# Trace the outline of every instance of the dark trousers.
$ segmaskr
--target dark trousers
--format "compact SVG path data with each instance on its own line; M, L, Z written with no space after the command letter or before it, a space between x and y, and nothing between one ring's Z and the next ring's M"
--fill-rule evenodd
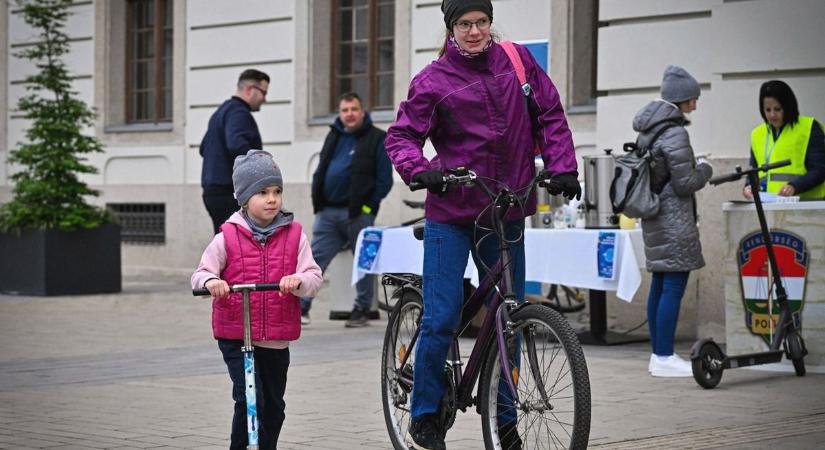
M290 357L288 349L274 349L255 347L254 354L256 376L257 410L259 426L259 449L276 449L279 434L285 418L285 405L284 396ZM241 351L242 341L218 339L218 344L233 384L232 395L234 402L234 413L232 422L230 450L244 450L248 444L244 365L243 355Z
M214 233L217 234L221 225L235 212L239 210L240 208L234 196L233 190L231 186L226 187L222 186L209 187L204 188L202 196L204 204L213 222Z

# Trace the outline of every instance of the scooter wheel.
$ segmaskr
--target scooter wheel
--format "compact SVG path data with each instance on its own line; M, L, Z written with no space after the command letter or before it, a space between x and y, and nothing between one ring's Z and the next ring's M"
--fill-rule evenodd
M701 347L698 354L698 358L692 359L692 370L695 381L701 386L706 389L711 389L717 386L721 379L723 371L722 364L724 356L718 346L711 342L706 342Z
M804 361L804 357L807 352L805 349L803 338L797 333L791 333L786 337L787 355L793 364L796 375L800 377L806 375L806 370Z

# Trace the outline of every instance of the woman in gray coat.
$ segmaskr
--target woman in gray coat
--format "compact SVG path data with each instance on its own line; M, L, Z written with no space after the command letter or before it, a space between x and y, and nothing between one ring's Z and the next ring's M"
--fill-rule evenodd
M697 224L696 204L694 193L703 188L712 175L712 168L702 157L696 162L686 127L690 122L690 113L695 110L700 91L697 81L685 70L676 66L669 66L664 73L661 90L661 98L651 102L639 111L633 121L633 129L639 133L639 147L652 149L665 163L655 165L654 178L667 180L659 195L661 209L655 218L642 220L642 225L648 271L652 273L647 312L652 348L649 370L653 376L669 377L692 376L690 363L674 354L674 338L680 306L690 272L704 266ZM668 127L654 143L649 142L662 127Z

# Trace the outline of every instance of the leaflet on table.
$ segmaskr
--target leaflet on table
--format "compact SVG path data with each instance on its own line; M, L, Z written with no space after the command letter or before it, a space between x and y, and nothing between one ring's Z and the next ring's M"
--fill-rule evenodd
M600 232L598 237L597 254L598 277L613 280L615 276L615 259L616 233L612 232Z
M376 263L378 253L382 239L382 230L378 228L368 228L364 230L362 237L362 242L358 256L358 269L366 271L372 271Z
M799 196L781 196L777 194L765 192L760 192L760 199L762 203L797 203L801 200ZM753 204L754 200L751 199L747 200L735 199L730 201L733 203L742 204Z

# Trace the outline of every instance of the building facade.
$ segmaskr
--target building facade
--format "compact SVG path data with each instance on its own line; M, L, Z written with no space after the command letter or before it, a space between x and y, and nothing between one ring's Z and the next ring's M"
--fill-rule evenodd
M93 133L105 144L105 153L90 157L100 172L85 179L103 193L95 202L113 207L128 225L123 248L124 270L192 270L211 235L210 222L201 200L199 144L212 111L233 93L238 74L250 66L267 72L272 79L266 102L255 116L265 145L282 167L285 180L285 203L307 227L312 221L308 184L329 125L334 118L336 94L346 90L359 90L379 127L388 127L413 75L435 58L445 36L440 1L410 0L75 0L67 28L72 44L67 60L80 96L99 111ZM712 153L717 172L746 161L750 129L760 120L757 105L758 86L767 79L782 78L796 90L802 113L825 119L825 29L821 25L825 12L819 0L494 0L494 28L501 38L533 45L560 92L573 132L578 156L597 153L635 138L630 125L635 112L657 94L662 71L669 63L683 66L701 82L702 94L690 133L697 152ZM724 326L719 243L722 199L734 198L735 190L705 189L700 195L703 243L709 267L693 278L680 335L706 334ZM22 140L26 122L14 111L18 99L25 93L23 79L34 67L13 55L37 38L23 23L14 2L0 2L0 100L1 160ZM398 180L377 218L380 224L395 224L418 214L401 206L400 198L421 199L421 193L410 194ZM610 310L618 322L628 325L642 315L646 291L642 288L634 304ZM0 201L9 197L13 165L0 165Z

